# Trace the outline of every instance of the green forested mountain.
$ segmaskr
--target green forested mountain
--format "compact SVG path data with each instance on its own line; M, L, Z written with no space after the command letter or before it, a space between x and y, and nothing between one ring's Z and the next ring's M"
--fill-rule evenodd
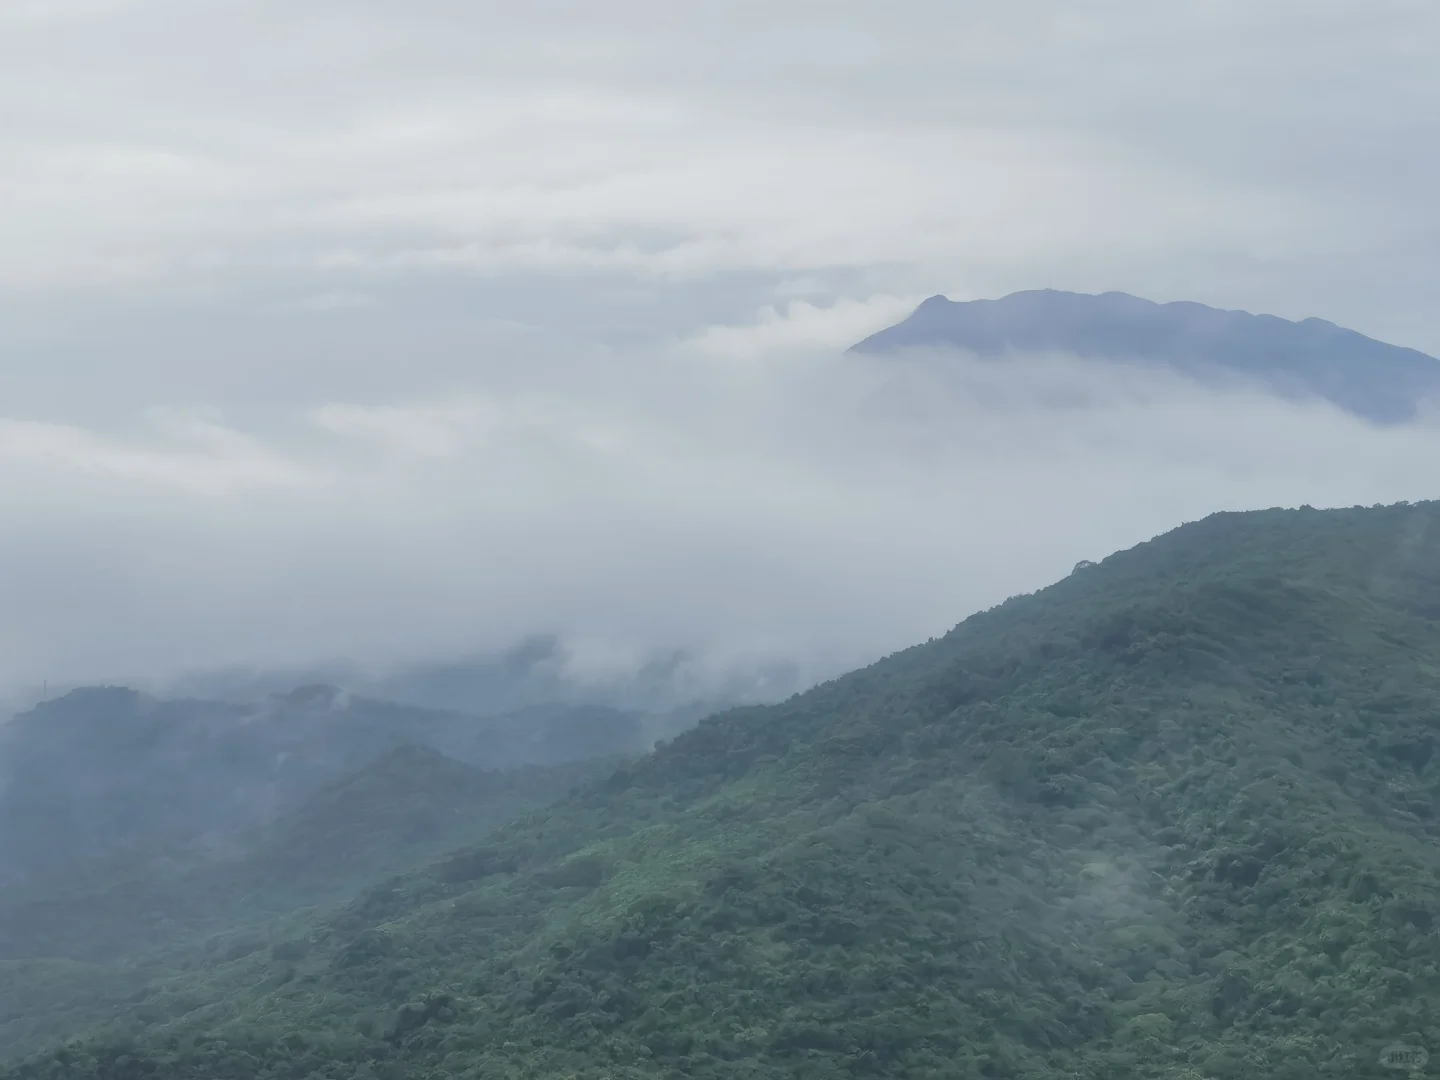
M199 843L165 849L123 850L111 856L79 862L0 891L0 960L59 958L90 962L115 960L201 933L211 933L321 903L348 898L357 890L390 874L415 867L452 846L477 838L520 812L560 797L598 769L594 764L492 771L449 759L428 747L401 747L323 788L274 820Z
M276 923L269 948L181 961L140 988L103 1034L0 1070L0 1077L373 1078L1050 1077L1299 1078L1397 1076L1387 1046L1425 1050L1440 1028L1440 760L1440 503L1386 508L1218 515L1076 571L1061 583L971 618L946 635L775 706L728 711L577 792L417 871L363 892L341 911Z
M457 845L476 841L513 816L558 798L605 768L601 762L493 771L449 759L429 748L402 747L324 788L275 820L210 843L156 852L129 852L69 865L41 877L0 889L0 1058L86 1029L139 1002L138 1017L148 1016L146 985L180 982L188 969L227 963L279 943L279 958L303 947L284 926L395 874L416 868Z
M153 979L166 979L193 963L248 954L270 939L265 921L341 901L395 873L412 870L456 845L472 842L515 815L560 797L604 766L639 752L645 731L637 716L605 708L559 705L492 717L417 709L312 686L250 704L159 699L118 687L83 689L45 703L0 728L0 1060L35 1047L50 1037L85 1031Z
M122 687L88 687L44 703L0 727L0 888L66 875L85 862L174 856L180 848L230 845L238 833L259 828L296 809L320 791L403 747L427 746L459 761L489 769L561 765L599 757L639 755L653 742L640 715L597 706L551 705L495 716L426 709L356 696L334 687L316 685L246 703L157 698Z

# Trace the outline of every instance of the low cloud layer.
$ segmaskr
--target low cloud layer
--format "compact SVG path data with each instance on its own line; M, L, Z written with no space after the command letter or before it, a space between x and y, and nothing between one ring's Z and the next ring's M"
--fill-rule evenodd
M1428 44L1440 33L1440 7L1414 0L1071 4L1046 0L990 5L773 2L712 5L336 0L12 0L0 5L0 554L0 685L169 675L196 667L343 658L374 665L506 644L531 631L564 633L584 665L620 664L652 648L691 647L720 665L778 653L825 673L941 631L972 610L1061 576L1070 566L1220 508L1380 501L1434 495L1435 428L1376 431L1332 410L1043 357L1003 366L862 360L841 351L937 291L961 300L1026 288L1113 289L1334 322L1440 354L1436 309L1440 84Z
M1062 577L1079 559L1096 558L1218 509L1368 503L1433 496L1440 425L1379 430L1322 404L1285 403L1255 391L1208 389L1162 373L1053 356L984 362L949 354L893 360L773 345L775 316L751 329L713 330L672 348L591 355L488 356L461 391L385 404L333 402L240 426L216 411L150 411L109 430L17 419L0 422L0 492L13 513L0 548L8 579L0 626L6 683L174 675L191 668L242 664L286 666L339 658L375 665L505 646L527 633L559 632L587 665L626 664L655 649L690 648L720 666L778 655L822 675L943 632L970 612Z

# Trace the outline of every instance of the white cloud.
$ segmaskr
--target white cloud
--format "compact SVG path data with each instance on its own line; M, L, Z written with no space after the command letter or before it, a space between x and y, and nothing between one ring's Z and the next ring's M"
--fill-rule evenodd
M10 422L0 429L0 484L15 515L0 554L24 578L0 615L0 634L13 644L4 675L15 680L156 675L223 663L290 664L342 656L373 663L505 644L528 632L558 631L596 657L688 646L706 658L783 654L826 672L943 631L970 611L1062 576L1080 558L1094 558L1220 508L1367 503L1422 498L1436 489L1440 429L1425 425L1381 431L1319 404L1288 404L1242 388L1215 391L1152 372L1040 356L1007 364L935 358L900 362L789 347L789 331L758 365L684 349L611 354L601 369L584 357L498 359L464 394L384 405L333 404L258 430L238 430L212 415L161 415L128 435Z
M102 478L121 484L131 483L183 490L187 494L220 496L260 486L297 486L306 483L307 473L250 436L197 417L177 416L164 410L151 415L151 425L164 441L136 441L104 435L71 425L0 418L0 467L29 479L48 475L61 485L75 476Z
M1055 357L949 373L836 355L926 294L971 297L1039 286L1111 289L1331 320L1440 352L1435 304L1440 77L1422 45L1440 34L1440 7L1411 0L1060 4L829 3L615 4L232 0L14 0L0 6L0 492L8 500L0 680L156 672L200 664L344 654L379 660L561 629L599 656L688 643L717 656L778 649L837 664L926 636L980 605L1061 574L1072 564L1221 507L1366 502L1434 495L1435 428L1376 431L1332 411L1120 371L1104 377Z
M306 310L325 312L345 311L370 306L375 302L374 297L366 293L356 291L330 290L305 297L298 306Z
M908 315L923 297L876 296L861 300L843 298L827 305L817 304L804 300L792 300L784 305L763 309L757 322L743 326L711 326L692 337L684 344L702 353L733 359L754 359L788 350L812 348L830 351L842 350Z

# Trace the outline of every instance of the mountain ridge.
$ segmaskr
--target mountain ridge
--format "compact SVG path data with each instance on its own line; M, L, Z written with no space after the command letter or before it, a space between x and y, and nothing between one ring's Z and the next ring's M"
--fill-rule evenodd
M1194 378L1238 377L1257 381L1283 396L1319 397L1376 423L1399 423L1413 418L1423 403L1440 395L1440 361L1418 350L1391 345L1315 317L1293 322L1276 316L1213 308L1189 301L1157 303L1120 292L1086 294L1052 290L1028 290L992 300L957 302L938 294L925 300L905 319L851 346L856 353L884 354L921 349L956 349L990 359L1028 352L1064 352L1084 358L1160 365Z

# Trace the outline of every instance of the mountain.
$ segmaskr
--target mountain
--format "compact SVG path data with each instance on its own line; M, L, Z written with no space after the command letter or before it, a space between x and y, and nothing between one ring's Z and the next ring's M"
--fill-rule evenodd
M245 956L271 943L268 921L335 902L486 834L504 821L551 801L645 746L636 716L600 708L555 707L484 719L401 707L309 686L253 706L154 699L124 688L92 688L43 704L0 732L0 1057L79 1030L124 1006L145 980L190 965ZM492 768L446 757L434 743Z
M167 972L209 944L220 957L244 954L268 920L339 901L565 794L583 779L647 750L655 738L637 714L596 706L553 705L488 718L396 705L317 684L247 704L155 697L122 687L87 687L37 706L0 728L0 1056L84 1028L134 993L138 972Z
M1044 290L1015 293L1000 299L957 303L937 295L923 302L909 317L853 346L852 351L879 354L911 349L958 349L984 357L1053 352L1125 362L1142 362L1167 367L1194 378L1239 377L1256 381L1284 395L1319 397L1372 421L1390 423L1411 419L1422 402L1440 393L1440 361L1418 351L1386 344L1318 319L1293 322L1273 316L1215 309L1191 302L1159 304L1118 292L1093 295Z
M292 891L303 886L309 895L351 893L361 885L406 869L426 853L436 853L484 834L523 811L555 800L598 771L590 760L553 767L526 766L497 771L461 763L427 747L404 746L322 789L291 813L239 839L234 845L243 855L206 868L228 894L244 897L246 908L254 908L254 896L267 888Z
M558 798L604 768L595 763L494 772L459 763L426 748L402 747L311 796L292 812L267 825L213 844L141 859L123 855L0 891L0 1054L13 1053L80 1030L147 997L142 988L147 978L174 978L188 966L232 962L261 951L279 963L306 953L305 939L285 933L286 916L336 902L399 873L415 869L455 846L477 841L504 821Z
M388 876L412 868L456 845L479 838L513 816L559 798L598 769L591 763L491 771L456 761L428 748L406 745L325 786L272 821L163 848L126 848L85 861L76 861L0 891L0 960L59 958L84 962L106 962L203 934L213 934L289 913L296 909L340 900Z
M425 745L465 762L489 768L563 764L589 758L643 753L653 740L636 714L595 706L552 706L485 718L358 697L330 686L307 686L251 704L161 699L120 687L82 689L44 703L0 727L0 885L55 873L69 865L97 858L154 854L255 828L293 810L322 788L403 746Z
M0 1078L600 1077L1205 1078L1387 1077L1428 1052L1440 1012L1440 503L1364 509L1219 514L1077 570L1051 587L972 617L947 634L774 706L733 709L429 866L362 892L344 908L277 923L271 948L182 962L132 982L133 993L90 1038L0 1070Z

